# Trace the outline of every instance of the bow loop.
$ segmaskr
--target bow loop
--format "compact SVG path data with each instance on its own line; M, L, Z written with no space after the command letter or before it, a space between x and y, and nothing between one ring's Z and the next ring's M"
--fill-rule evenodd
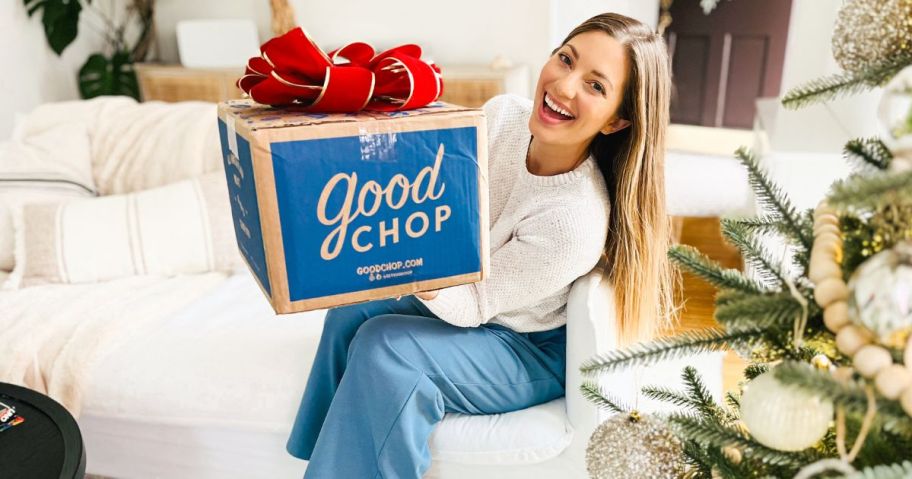
M249 59L243 76L237 82L238 88L245 92L256 102L271 105L297 105L308 111L335 112L354 112L365 108L380 111L391 111L419 108L436 100L442 92L443 84L439 67L421 59L422 49L416 44L404 44L377 54L371 46L362 42L350 43L327 54L317 46L302 28L298 27L261 45L261 56Z

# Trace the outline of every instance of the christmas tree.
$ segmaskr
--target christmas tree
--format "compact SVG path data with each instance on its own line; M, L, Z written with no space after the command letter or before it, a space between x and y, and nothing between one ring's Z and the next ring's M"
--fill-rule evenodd
M883 133L879 138L854 139L844 146L845 158L855 166L852 175L833 184L817 208L799 212L747 148L734 154L748 171L750 182L764 211L756 218L721 220L723 236L741 251L750 273L723 268L692 247L680 245L669 250L670 257L681 268L716 286L715 315L719 327L654 340L592 358L580 370L596 380L598 374L704 352L734 350L749 360L739 392L727 393L722 404L715 401L693 368L683 370L684 391L648 386L641 395L673 404L679 412L647 421L591 382L583 385L582 393L597 406L619 414L602 425L592 436L587 460L592 477L643 477L642 472L609 470L604 447L612 432L639 421L654 429L658 420L667 432L642 435L663 452L654 457L663 459L672 450L679 465L656 459L652 475L715 478L795 477L912 478L912 193L912 0L851 0L841 8L834 33L833 51L844 72L793 89L781 99L786 108L796 108L887 84L881 106ZM762 238L778 237L786 252L771 252ZM710 11L718 1L702 0L704 8Z

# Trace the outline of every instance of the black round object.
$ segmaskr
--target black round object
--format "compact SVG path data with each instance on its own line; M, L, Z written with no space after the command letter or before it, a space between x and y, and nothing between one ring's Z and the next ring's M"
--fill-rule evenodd
M0 476L4 479L83 479L86 462L83 441L76 421L63 406L50 398L30 389L4 383L0 383L0 402L15 408L15 414L23 418L24 422L0 432Z

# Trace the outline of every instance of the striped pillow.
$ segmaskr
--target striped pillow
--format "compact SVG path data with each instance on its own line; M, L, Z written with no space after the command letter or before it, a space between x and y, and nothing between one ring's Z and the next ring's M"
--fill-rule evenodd
M4 289L49 283L79 283L103 281L130 275L161 275L166 276L213 271L231 271L240 267L241 263L235 240L224 173L214 172L202 176L139 192L52 204L27 204L13 214L16 227L16 266Z

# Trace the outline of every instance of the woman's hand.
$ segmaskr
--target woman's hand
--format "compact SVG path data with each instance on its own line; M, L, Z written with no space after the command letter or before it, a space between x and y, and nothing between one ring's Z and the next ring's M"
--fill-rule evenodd
M432 300L438 295L439 291L440 290L431 290L433 291L428 291L415 293L415 296L421 299L428 300Z

